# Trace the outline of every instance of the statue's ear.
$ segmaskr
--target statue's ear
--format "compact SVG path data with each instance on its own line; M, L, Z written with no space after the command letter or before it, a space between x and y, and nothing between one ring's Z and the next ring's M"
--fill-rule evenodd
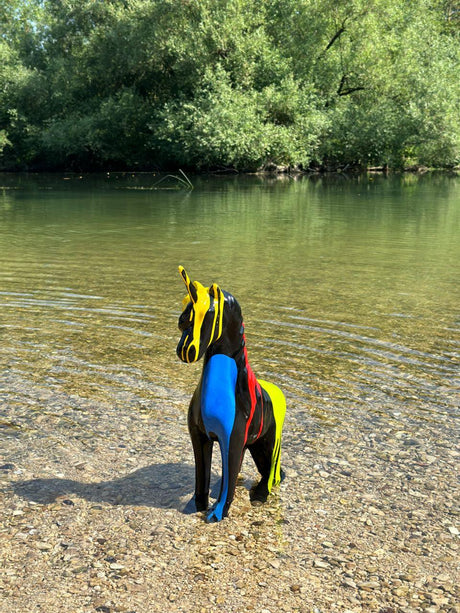
M210 296L214 299L214 317L212 327L211 338L210 343L214 342L220 338L222 334L224 304L225 300L223 292L217 284L213 283L208 292Z
M209 292L210 296L214 298L214 299L218 299L220 295L221 291L220 287L215 283L214 282L210 288L209 287Z
M193 283L191 282L189 277L183 266L179 266L179 271L186 286L189 295L192 302L196 304L197 298L197 292L195 287Z

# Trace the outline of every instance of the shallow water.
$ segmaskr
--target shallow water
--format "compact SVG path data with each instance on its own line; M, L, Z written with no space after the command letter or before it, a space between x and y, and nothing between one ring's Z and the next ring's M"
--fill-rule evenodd
M50 414L92 434L95 430L90 411L100 404L148 413L153 403L184 403L199 375L199 366L181 365L174 353L179 337L177 325L184 289L176 267L183 263L191 277L207 285L215 281L238 298L244 312L250 361L257 375L281 385L289 401L287 450L313 439L318 432L352 421L365 431L376 431L387 425L423 437L436 437L437 432L457 434L455 422L458 406L460 239L460 179L446 176L346 177L272 180L258 177L192 178L196 189L157 189L155 175L109 175L101 177L0 176L0 407L0 429L12 438L37 429L37 414ZM173 181L160 186L181 187Z

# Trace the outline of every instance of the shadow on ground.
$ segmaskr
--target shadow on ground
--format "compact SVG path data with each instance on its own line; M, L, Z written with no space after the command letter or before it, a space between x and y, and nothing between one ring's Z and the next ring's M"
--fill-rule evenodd
M17 482L13 485L15 493L22 498L42 504L50 504L59 499L69 498L62 501L72 505L71 497L74 496L98 503L107 503L117 505L147 506L161 508L174 508L185 513L190 513L195 511L193 501L185 502L193 494L194 484L194 466L180 463L154 464L140 469L118 479L93 483L85 483L73 480L56 478L46 479L39 479ZM214 498L218 496L219 490L219 479L214 475L211 480L213 484L211 494Z

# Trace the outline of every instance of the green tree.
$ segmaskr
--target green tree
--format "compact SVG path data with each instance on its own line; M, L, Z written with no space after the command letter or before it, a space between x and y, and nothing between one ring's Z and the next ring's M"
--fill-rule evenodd
M268 3L241 0L0 0L0 167L75 167L80 168L170 166L197 168L233 167L249 171L269 164L310 166L377 165L403 166L408 164L451 165L459 163L459 10L451 0L414 0L410 4L391 0L274 0Z

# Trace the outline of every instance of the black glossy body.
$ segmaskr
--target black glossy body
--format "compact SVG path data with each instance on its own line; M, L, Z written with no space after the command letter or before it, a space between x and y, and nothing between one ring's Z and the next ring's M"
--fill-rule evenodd
M194 309L199 310L199 306L195 306L193 291L188 288L190 300L179 319L179 327L183 334L177 348L177 354L182 360L189 343L200 333L198 356L195 351L188 352L195 361L204 355L203 368L200 380L191 400L188 416L188 425L194 451L196 472L195 501L197 511L207 510L208 504L213 443L217 440L221 449L223 476L219 498L207 516L208 521L218 521L227 515L234 495L237 478L246 448L248 448L261 475L261 480L251 493L251 500L265 502L273 484L279 481L274 474L279 474L280 438L284 409L279 409L278 428L271 396L257 381L248 362L242 314L239 304L232 295L214 286L208 290L199 285L198 293L204 289L211 292L208 308L199 327L194 320ZM213 326L218 318L216 309L220 309L222 323L220 336L213 332ZM269 384L264 384L276 390L281 398L281 392Z

